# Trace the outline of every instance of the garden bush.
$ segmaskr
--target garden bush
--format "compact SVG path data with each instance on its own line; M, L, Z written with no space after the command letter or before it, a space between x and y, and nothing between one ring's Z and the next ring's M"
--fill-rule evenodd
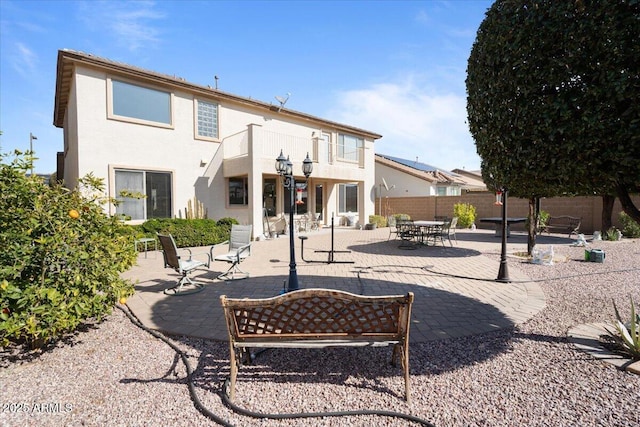
M231 226L233 224L238 224L237 220L233 218L223 218L217 221L209 219L183 219L175 218L173 219L152 219L147 221L140 225L132 226L135 232L137 238L144 237L156 238L156 233L167 234L171 234L174 238L178 247L188 247L209 246L217 244L229 239Z
M131 267L136 260L131 229L125 226L115 217L108 217L103 210L104 188L101 180L89 175L80 180L78 190L71 191L59 185L49 186L39 177L25 175L32 164L16 151L12 161L7 154L0 154L0 269L0 345L5 346L12 342L38 347L75 329L87 320L99 320L109 313L119 299L133 294L133 283L121 278L119 273Z
M457 224L458 228L469 228L475 222L476 218L476 210L474 206L470 204L466 203L458 203L454 205L454 216L459 218Z
M396 222L397 224L397 221L408 220L412 219L411 218L411 216L407 214L403 214L402 213L398 214L394 214L392 215Z
M374 224L378 227L386 227L387 225L387 221L386 217L379 215L370 215L369 218L369 223Z
M538 225L536 229L536 233L540 233L544 229L548 222L550 217L550 213L546 211L542 210L539 211ZM525 222L525 229L528 230L529 224L529 218L527 215L527 218Z
M619 213L619 219L622 225L622 232L623 236L628 237L640 237L640 225L628 215L624 212Z

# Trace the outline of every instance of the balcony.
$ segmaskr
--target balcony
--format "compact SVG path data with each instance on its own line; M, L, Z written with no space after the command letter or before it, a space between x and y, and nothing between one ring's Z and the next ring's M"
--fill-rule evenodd
M360 149L357 161L340 159L336 157L337 148L335 143L329 144L325 141L316 137L303 137L266 130L259 126L250 126L247 130L225 138L223 142L224 175L228 177L242 174L250 169L257 170L253 166L258 165L258 169L275 173L274 162L281 151L290 157L296 168L300 168L301 161L308 155L314 163L314 168L323 175L335 175L338 170L345 169L351 173L346 173L345 178L350 177L354 171L364 167L364 150ZM302 170L294 170L295 175L302 175ZM248 155L253 152L253 159ZM333 169L333 173L328 172Z

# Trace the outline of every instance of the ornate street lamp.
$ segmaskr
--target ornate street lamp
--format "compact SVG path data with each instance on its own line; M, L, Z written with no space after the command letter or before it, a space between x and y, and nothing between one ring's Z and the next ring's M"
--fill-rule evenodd
M278 174L283 177L284 188L289 189L290 195L290 215L289 224L290 252L289 277L285 293L299 289L295 257L294 242L294 223L295 195L296 183L293 174L293 165L288 156L285 159L282 149L280 154L276 159L275 168ZM313 164L307 153L302 165L302 170L305 177L305 182L311 174L313 169Z

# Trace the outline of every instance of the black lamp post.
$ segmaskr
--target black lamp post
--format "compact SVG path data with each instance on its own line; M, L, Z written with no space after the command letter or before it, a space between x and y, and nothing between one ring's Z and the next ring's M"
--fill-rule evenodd
M290 249L290 269L286 292L294 291L299 289L295 257L294 242L294 220L295 198L296 183L293 174L293 165L288 156L285 158L282 151L276 160L275 167L278 174L283 177L283 183L285 188L289 189L290 193L290 214L289 227ZM313 164L308 154L302 164L302 170L306 180L311 175L313 168Z
M498 276L496 281L500 282L509 283L511 282L509 276L506 252L507 244L506 245L507 239L508 226L507 217L507 193L508 193L506 188L502 188L502 230L501 251L500 266Z

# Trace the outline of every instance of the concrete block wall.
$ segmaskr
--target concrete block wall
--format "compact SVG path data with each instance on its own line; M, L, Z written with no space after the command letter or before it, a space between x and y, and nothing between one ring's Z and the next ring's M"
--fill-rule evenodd
M458 203L468 203L476 207L476 218L491 217L501 217L503 207L495 205L496 198L494 193L484 192L465 193L460 196L439 196L384 198L381 205L379 200L376 201L376 214L387 216L393 214L409 214L413 220L431 220L436 216L453 216L454 205ZM595 196L587 197L567 197L545 198L541 200L541 209L553 216L567 215L582 218L580 231L589 234L601 229L602 198ZM528 217L528 199L510 198L508 198L508 217ZM622 228L618 216L622 210L619 202L616 198L612 216L612 222L615 227ZM475 220L478 228L493 229L493 225ZM640 195L633 195L632 199L635 205L640 207ZM525 230L523 223L512 226L513 230ZM378 211L382 205L382 214Z

